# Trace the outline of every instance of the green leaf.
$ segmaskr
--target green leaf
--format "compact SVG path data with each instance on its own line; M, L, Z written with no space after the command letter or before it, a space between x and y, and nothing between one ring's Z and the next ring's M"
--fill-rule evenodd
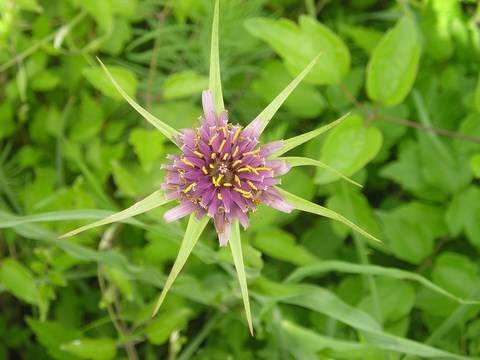
M277 20L264 18L253 19L246 22L247 29L255 36L267 42L285 61L287 67L291 73L297 73L308 64L315 55L321 53L322 56L307 78L307 81L317 84L338 84L348 72L350 65L350 55L346 46L341 39L330 29L313 18L308 16L300 16L300 27L291 21L284 19Z
M296 265L303 265L316 262L318 259L302 246L296 243L294 236L285 231L274 228L266 228L256 235L254 239L254 245L264 253L271 257L292 263Z
M98 2L95 0L79 0L74 1L94 17L96 21L102 29L102 30L107 31L112 28L114 17L113 12L114 8L111 1L104 1Z
M412 15L404 15L394 27L386 33L381 41L375 49L370 59L367 69L366 89L368 95L372 100L380 102L387 105L396 105L403 101L410 91L416 76L420 55L420 49L415 22Z
M306 285L298 285L276 284L268 281L264 279L260 279L257 286L264 294L284 303L303 307L340 321L352 327L360 332L368 345L385 350L431 358L443 358L466 359L465 357L422 344L412 340L392 335L382 331L378 323L369 315L363 311L347 304L331 291L316 286Z
M206 89L209 85L209 81L206 77L200 76L194 71L187 70L170 75L165 81L163 85L163 98L166 100L178 99L200 94L202 90Z
M138 80L134 72L121 67L110 65L107 69L107 77L102 69L97 67L93 68L83 68L83 74L88 81L97 89L101 91L104 95L116 100L121 100L123 94L115 89L121 87L127 96L132 97L136 94L138 87ZM115 79L115 83L109 81L107 78L111 76Z
M362 185L347 177L341 173L327 165L317 160L312 159L303 157L281 157L276 159L286 161L291 164L292 167L299 166L316 166L324 169L333 173L343 179L359 187L363 187Z
M461 304L480 304L480 301L468 300L461 298L442 287L439 286L422 276L413 272L395 268L372 265L356 264L333 260L329 260L299 267L288 276L285 282L290 283L296 283L302 281L304 278L312 276L322 276L327 275L333 272L381 276L403 280L414 281L437 293L453 300Z
M356 45L370 55L374 50L382 38L383 33L377 30L370 27L358 26L343 24L341 27L341 31L351 38Z
M308 73L317 62L321 55L317 55L307 66L302 72L297 75L295 79L290 82L282 91L256 118L263 120L264 122L262 127L260 133L262 133L270 121L281 106L293 91Z
M209 220L209 216L204 216L199 222L195 218L195 214L191 214L187 227L179 252L158 300L154 310L153 315L157 313L163 302L165 297L173 283L179 274L199 238L203 231Z
M366 127L362 118L357 115L352 115L329 134L324 142L319 160L347 176L353 175L375 157L381 148L382 140L382 134L378 129L372 126ZM318 168L315 180L316 184L323 184L339 179L338 175Z
M163 150L164 149L163 140L162 136L156 132L150 131L146 129L136 128L131 131L129 137L129 142L134 148L135 152L139 158L143 168L147 171L151 170L157 159L162 155L164 155Z
M480 111L480 74L478 78L475 93L475 103L476 109L479 113Z
M221 79L220 69L219 48L219 0L216 0L213 18L211 39L210 62L209 84L209 88L213 95L215 107L215 110L219 113L225 109L223 99Z
M77 234L92 228L124 220L143 213L165 204L170 201L165 198L165 194L162 190L158 190L126 209L110 216L102 220L81 227L71 231L59 237L61 239L76 235Z
M169 338L172 333L176 329L181 328L187 323L188 319L191 314L191 310L188 308L182 308L176 309L163 313L156 318L148 324L145 328L145 334L148 338L151 343L155 345L160 345L165 343Z
M317 129L294 137L283 141L283 147L278 151L270 156L270 158L275 158L293 149L314 138L323 133L336 126L346 119L350 114L350 112L340 118L324 126Z
M238 279L239 281L241 292L246 314L248 324L251 335L253 336L253 329L248 290L245 269L243 260L241 240L240 233L240 228L238 220L234 220L232 226L232 230L229 241L230 246Z
M331 210L306 200L296 196L282 189L277 188L284 196L286 201L293 205L296 209L326 217L335 220L339 221L343 223L352 229L356 231L362 235L370 239L379 242L381 241L365 231L344 217L337 213Z
M147 111L133 100L121 86L109 71L105 65L98 59L103 69L106 73L108 77L118 91L125 100L143 117L161 132L170 140L173 142L173 136L177 134L177 131L154 116Z
M30 304L37 305L40 301L40 295L35 282L35 279L29 269L17 260L11 258L7 258L2 261L0 268L0 283L17 298Z
M477 179L480 178L480 153L477 153L470 158L470 167L474 175Z
M109 359L113 359L116 354L116 343L113 339L109 338L98 338L96 339L80 338L64 344L60 345L60 349L70 353L84 359L104 360Z

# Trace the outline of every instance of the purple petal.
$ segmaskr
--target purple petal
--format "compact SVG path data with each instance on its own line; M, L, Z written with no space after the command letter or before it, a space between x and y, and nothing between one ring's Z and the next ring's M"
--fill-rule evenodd
M194 212L199 207L193 203L189 200L184 200L177 206L169 210L164 214L163 218L166 223L168 223L179 219Z
M208 90L204 90L202 93L202 102L204 113L206 118L206 122L211 126L215 126L217 122L217 118L214 106L214 101L212 93Z
M220 246L226 246L228 242L230 234L230 224L227 220L224 214L217 214L214 218L214 223L217 233L218 233L219 241Z
M269 160L265 162L267 167L272 169L273 170L274 176L281 176L289 172L291 168L291 164L285 161L281 160Z
M263 129L265 125L265 121L261 119L257 118L256 118L245 128L242 135L248 138L253 138L258 139L260 136Z
M283 146L283 141L281 140L277 140L279 141L275 141L268 143L261 147L260 156L262 157L266 157L280 150Z

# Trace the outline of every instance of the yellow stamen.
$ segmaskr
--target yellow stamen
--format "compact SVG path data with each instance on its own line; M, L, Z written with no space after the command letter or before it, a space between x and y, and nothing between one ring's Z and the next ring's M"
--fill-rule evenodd
M226 139L225 139L221 142L218 152L220 153L225 145L226 141Z
M223 185L223 186L230 187L232 186L232 184L228 182L224 182Z
M246 181L249 186L254 190L258 190L258 188L249 180Z
M250 168L247 166L248 167L244 167L237 170L237 172L251 172Z
M256 169L249 165L247 165L247 169L248 167L255 175L259 175L258 171Z
M243 162L240 160L236 160L232 165L232 167L236 167L235 166L240 164Z
M237 140L238 136L239 136L242 129L240 128L239 127L234 135L233 139L232 140L233 142Z
M256 170L260 171L264 170L262 171L272 171L272 169L264 166L255 168Z
M193 168L196 166L191 162L185 159L186 158L182 158L179 160L185 164L192 167Z
M219 193L217 193L217 196L218 200L223 200L222 197L223 196Z
M260 151L260 149L256 149L258 150L255 150L247 152L244 153L243 156L252 155L258 154Z
M240 178L239 179L238 175L234 175L234 179L236 183L240 186L241 185Z
M209 166L212 170L214 167L214 165L213 164L209 164Z
M209 145L211 146L215 140L219 135L218 133L215 133L211 139L210 140L208 144Z
M214 160L216 157L216 153L212 153L211 155L211 159Z
M225 153L222 159L225 161L225 159L226 161L229 155L228 153Z
M194 187L195 185L196 187L196 183L194 183L190 184L185 190L182 191L186 194L191 191Z
M220 186L220 182L224 175L223 174L219 174L217 178L213 177L212 178L212 183L213 183L215 187L219 187Z
M251 192L245 191L244 190L237 188L232 189L236 191L239 193L244 197L247 198L251 198L252 196Z
M203 165L202 170L204 174L208 174L208 172L205 166L204 167Z
M227 135L226 127L224 126L220 127L220 128L222 131L225 138Z
M194 154L201 158L203 158L204 157L202 153L198 151L193 151Z
M235 157L238 153L239 149L239 145L238 147L237 145L234 151L232 156Z

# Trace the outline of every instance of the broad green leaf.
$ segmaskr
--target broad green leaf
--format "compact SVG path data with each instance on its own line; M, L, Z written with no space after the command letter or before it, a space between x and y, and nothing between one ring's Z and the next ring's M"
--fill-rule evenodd
M333 173L343 179L359 187L362 187L362 185L347 177L341 173L327 165L317 160L312 159L303 157L281 157L276 159L287 161L292 167L299 166L316 166L324 169Z
M369 265L349 263L341 261L330 260L302 266L298 268L289 275L285 281L295 283L300 281L307 277L314 276L322 276L327 275L332 272L381 276L392 278L417 282L427 288L439 294L449 298L461 304L480 304L480 301L467 300L459 297L439 286L422 276L413 272L389 267L385 267L374 265Z
M72 354L84 359L103 360L113 359L116 354L116 343L113 339L109 338L99 338L95 339L81 338L80 339L76 339L68 343L62 344L60 345L60 349L64 351Z
M270 158L275 158L293 149L314 138L323 133L336 126L346 119L350 114L350 112L340 118L324 126L317 129L294 137L283 141L283 147L278 151L270 156Z
M261 292L283 303L299 306L315 311L342 322L350 326L359 331L367 344L375 348L407 354L436 359L444 357L458 359L466 359L466 357L445 351L408 339L389 334L381 330L379 324L369 315L363 311L347 304L331 291L316 286L308 285L298 285L276 284L268 281L264 279L260 279L257 285Z
M395 105L403 101L410 91L415 79L420 56L420 49L415 22L413 16L409 15L404 15L395 26L385 34L383 38L375 49L370 59L367 69L366 89L368 95L372 100L380 102L386 105Z
M198 75L196 72L187 70L169 76L165 81L163 85L163 99L168 100L177 99L200 94L204 89L208 88L209 84L209 80L205 77Z
M399 258L414 264L419 264L429 256L434 248L434 240L442 236L446 236L446 229L443 218L444 214L443 210L437 206L428 205L418 202L413 202L409 203L405 203L389 212L379 211L377 213L383 224L383 230L389 241L394 254Z
M347 36L351 38L354 43L360 48L370 55L381 40L383 33L380 31L369 27L349 25L347 24L342 24L341 29Z
M287 201L297 209L303 211L308 212L329 218L335 220L339 221L343 223L354 230L368 238L375 241L380 242L380 240L365 231L344 217L337 213L331 210L296 196L282 189L278 188L278 189L284 196Z
M97 89L101 91L104 95L116 100L121 100L123 95L123 94L115 89L121 87L127 96L132 97L136 94L138 87L138 80L134 72L118 66L109 65L107 69L106 65L104 68L107 73L107 77L102 69L97 67L93 68L83 68L83 74L90 83ZM113 81L109 81L108 77L111 77L115 80L115 84Z
M477 179L480 178L480 153L477 153L470 158L470 167L474 175Z
M145 328L145 334L151 343L155 345L160 345L165 343L169 338L172 332L176 329L181 328L187 323L188 319L191 314L191 309L184 307L182 308L173 310L163 313L156 318L148 324Z
M283 334L287 343L287 349L296 359L300 359L307 354L313 359L317 357L318 352L335 359L360 358L373 358L375 349L371 346L365 343L349 341L325 336L286 320L282 322Z
M321 55L317 55L307 66L301 73L299 73L295 79L291 81L289 85L266 107L256 118L264 121L263 125L261 128L260 133L262 133L268 124L280 107L282 105L292 92L309 72L312 68L317 62Z
M296 265L303 265L313 263L318 261L318 259L302 246L296 243L294 236L285 231L274 228L265 228L254 237L254 245L265 254L271 257L292 263Z
M241 292L246 314L248 324L251 335L253 336L253 327L250 306L245 268L243 260L241 240L240 233L240 226L238 220L234 220L232 227L232 231L230 236L229 243L231 250L237 275L239 281Z
M305 80L317 84L338 84L347 73L350 66L350 55L346 46L341 39L330 29L313 18L308 16L301 16L299 21L301 26L298 26L290 20L282 19L278 20L263 18L254 19L247 21L246 25L248 30L255 36L267 42L284 60L291 73L299 73L315 56L321 52L322 56Z
M169 275L154 309L153 316L157 313L162 304L167 293L183 267L209 220L209 216L204 216L199 222L195 218L195 214L192 214L189 219L186 231L177 257L173 265Z
M301 82L285 101L284 106L287 111L293 115L302 118L317 118L323 112L327 105L326 101L321 92L312 85ZM260 76L252 82L251 88L257 96L262 98L269 104L275 97L280 92L293 80L293 76L287 71L284 65L280 60L276 59L269 62L262 67L260 72Z
M327 137L323 145L319 159L323 163L327 164L347 176L353 175L375 157L381 148L382 140L382 134L378 129L372 126L366 126L361 116L353 115L333 130ZM317 169L317 174L314 181L319 184L324 184L336 180L340 176L322 169Z
M39 304L40 300L40 294L31 271L24 265L15 259L7 258L2 261L0 268L0 283L10 292L19 299L33 305Z
M79 0L74 1L95 18L96 21L102 29L102 30L106 32L112 28L114 17L114 7L112 1L104 1L98 2L94 0Z
M135 152L139 158L143 168L147 171L151 170L156 161L160 156L164 155L163 151L164 145L162 136L156 132L141 128L136 128L131 131L129 137L129 142L134 148Z
M77 234L92 228L112 223L121 221L143 213L165 204L170 201L165 198L165 194L162 190L158 190L126 209L108 217L104 219L81 227L77 229L71 231L59 237L61 239L76 235Z
M220 69L219 48L219 0L216 0L213 18L212 30L211 39L210 62L209 85L209 89L212 93L214 98L215 110L219 113L225 109L223 98L221 79Z
M170 140L173 142L172 137L178 133L177 131L154 116L147 111L133 100L122 87L113 76L109 71L105 65L98 59L103 69L106 73L108 77L118 91L125 100L143 117L161 132Z

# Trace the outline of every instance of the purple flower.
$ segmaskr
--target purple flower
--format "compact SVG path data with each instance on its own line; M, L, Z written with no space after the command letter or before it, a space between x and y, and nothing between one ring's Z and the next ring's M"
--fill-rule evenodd
M195 129L183 129L174 139L181 148L182 154L168 156L174 163L161 166L168 172L160 188L166 191L167 200L179 199L180 204L165 213L164 220L170 222L195 212L198 220L206 215L214 219L214 224L219 237L220 246L225 246L229 240L230 226L234 219L238 219L245 229L249 226L249 212L253 212L258 204L263 204L287 213L294 209L274 187L282 182L277 177L288 172L291 167L287 162L280 160L268 160L267 157L282 148L282 141L275 141L259 147L260 132L264 124L263 120L257 118L246 128L228 123L228 111L223 111L219 114L215 113L213 96L210 91L203 91L202 98L205 119L200 118L200 126Z

